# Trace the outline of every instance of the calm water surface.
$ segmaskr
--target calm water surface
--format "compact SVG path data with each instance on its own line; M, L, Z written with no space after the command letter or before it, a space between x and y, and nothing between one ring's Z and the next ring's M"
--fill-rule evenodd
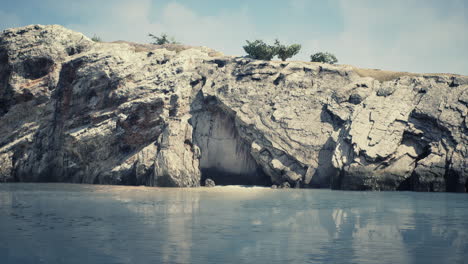
M468 194L392 192L350 192L323 190L276 190L261 188L224 187L187 189L172 189L61 184L0 184L0 263L226 263L437 263L468 263Z

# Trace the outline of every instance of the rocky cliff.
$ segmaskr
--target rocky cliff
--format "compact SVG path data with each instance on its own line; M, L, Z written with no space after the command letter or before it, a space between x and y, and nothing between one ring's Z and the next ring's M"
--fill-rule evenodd
M5 30L0 36L0 181L58 181L63 182L187 187L198 186L208 177L222 184L282 184L287 182L292 186L360 190L466 191L468 174L468 77L444 74L423 75L358 69L350 66L302 62L271 62L224 56L210 49L173 45L161 46L130 43L96 43L83 35L58 26L34 26Z

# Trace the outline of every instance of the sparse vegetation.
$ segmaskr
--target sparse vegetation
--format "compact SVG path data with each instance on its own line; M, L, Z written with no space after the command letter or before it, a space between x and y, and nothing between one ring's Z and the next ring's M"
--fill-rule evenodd
M275 40L275 44L276 54L282 61L284 61L289 58L293 57L295 55L300 51L301 47L301 45L297 44L293 44L289 46L288 46L281 44L280 44L279 40Z
M277 39L274 45L269 45L261 40L256 40L252 42L247 40L247 45L243 46L244 49L250 58L262 60L270 60L277 55L281 60L285 61L286 59L290 58L298 53L301 48L301 45L295 44L288 46L281 44Z
M334 64L338 62L337 58L333 54L326 52L319 52L312 55L311 56L311 62L319 62L331 64Z
M150 43L153 44L157 45L172 44L181 44L177 42L174 37L170 37L166 34L164 33L159 36L154 35L150 33L149 35L154 41Z
M102 42L102 39L98 36L95 34L91 39L92 41L97 42Z

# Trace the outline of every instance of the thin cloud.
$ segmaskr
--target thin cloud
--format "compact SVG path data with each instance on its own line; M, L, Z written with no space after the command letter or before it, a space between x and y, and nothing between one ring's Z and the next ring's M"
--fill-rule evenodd
M410 1L395 1L376 4L372 4L367 1L341 1L340 5L344 18L344 31L328 39L318 40L319 48L323 49L328 48L334 50L343 63L352 64L363 67L420 72L450 72L467 74L468 64L468 50L463 47L468 47L467 21L463 16L463 10L452 13L450 17L444 17L437 14L436 7L429 7Z
M151 1L142 0L137 2L116 4L112 8L111 15L97 19L91 24L70 24L66 26L90 36L97 34L106 41L121 40L125 40L148 43L151 40L147 37L149 33L158 34L165 33L175 37L177 41L185 44L199 46L206 46L223 52L228 55L239 55L243 54L241 47L246 39L255 36L254 31L255 27L249 18L245 9L237 12L224 12L211 16L202 16L185 6L176 2L172 2L162 7L156 6L152 6ZM156 19L152 20L151 15L155 8L160 14Z

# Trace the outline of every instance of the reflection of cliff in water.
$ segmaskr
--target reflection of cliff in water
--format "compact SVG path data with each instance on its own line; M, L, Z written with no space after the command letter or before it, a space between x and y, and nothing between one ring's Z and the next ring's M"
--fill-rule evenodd
M461 260L468 245L463 239L468 237L462 226L463 221L459 219L459 226L453 226L454 220L463 216L447 203L435 203L436 207L445 208L441 215L448 215L446 219L437 214L430 214L427 209L434 202L410 193L397 194L383 193L341 193L325 191L305 192L277 192L265 189L236 191L219 189L215 191L195 190L189 193L183 192L176 195L178 201L183 201L166 221L165 255L183 261L191 257L179 253L185 252L193 257L202 252L206 254L204 260L219 259L221 253L230 258L248 260L267 253L270 260L294 260L336 263L358 263L364 260L375 260L378 254L379 263L428 263L436 259L440 264L449 259L455 262ZM430 254L424 251L434 243L438 247ZM223 201L218 201L219 195L224 195Z
M407 193L400 195L395 195L388 193L379 194L355 193L352 196L363 196L359 201L359 206L351 204L357 201L349 201L351 206L347 207L346 202L338 202L336 207L319 211L319 223L327 233L332 242L326 245L324 249L328 254L330 263L356 263L355 259L365 259L373 256L381 263L463 263L468 247L466 240L468 234L461 218L466 216L457 209L450 205L451 200L443 198L435 202L430 195ZM464 197L451 194L442 194L456 198L466 207L466 200L462 201ZM376 254L380 247L384 247L388 254ZM380 196L379 199L371 200L365 196ZM336 253L339 247L339 254Z
M235 259L241 262L270 263L305 263L309 262L328 263L375 263L376 259L381 263L463 263L468 247L466 227L468 223L468 206L465 196L450 194L339 192L324 190L274 190L263 188L220 187L210 188L172 189L54 184L0 185L0 253L8 258L6 262L34 263L39 258L49 263L58 263L66 259L66 263L82 263L83 252L87 252L89 263L103 262L122 263L186 263L225 262Z

